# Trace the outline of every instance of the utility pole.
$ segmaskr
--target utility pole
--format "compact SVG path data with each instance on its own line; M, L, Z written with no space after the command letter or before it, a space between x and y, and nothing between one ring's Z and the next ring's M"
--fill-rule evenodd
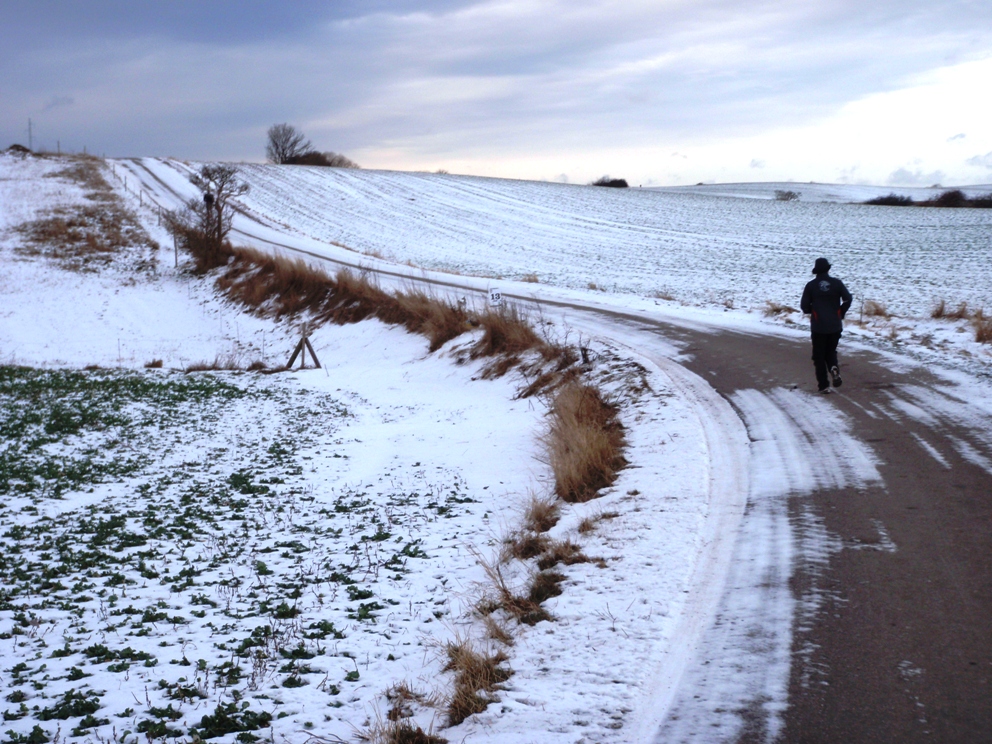
M29 150L33 151L33 138L32 125L32 121L29 117L28 121L29 143Z

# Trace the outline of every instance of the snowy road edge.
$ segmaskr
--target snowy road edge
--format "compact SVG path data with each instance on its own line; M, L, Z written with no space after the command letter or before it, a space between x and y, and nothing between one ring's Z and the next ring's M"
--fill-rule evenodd
M634 742L651 741L665 719L674 701L682 676L694 658L704 633L714 621L725 584L736 540L743 517L749 491L749 441L745 425L730 404L702 378L673 361L660 356L638 355L671 381L673 387L692 408L702 428L709 459L708 514L700 534L700 545L690 583L690 591L669 644L648 688L648 696L643 702L640 720L636 725Z

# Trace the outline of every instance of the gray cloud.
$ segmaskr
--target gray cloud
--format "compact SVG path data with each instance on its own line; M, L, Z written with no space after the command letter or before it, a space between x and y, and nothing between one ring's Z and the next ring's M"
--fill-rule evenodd
M761 169L765 167L765 160L753 159L750 162L749 167L753 169Z
M992 170L992 151L983 155L977 155L968 159L965 164L973 166L986 168Z
M939 186L945 179L945 174L939 170L926 173L919 170L911 171L905 168L899 168L891 173L887 180L888 185L901 186Z
M676 0L668 3L547 0L539 3L349 0L333 3L232 2L148 4L100 1L84 4L46 0L18 7L0 32L0 78L8 82L0 118L0 144L24 127L22 121L59 95L78 103L47 109L44 125L64 141L74 138L108 154L261 159L265 128L285 120L301 126L317 147L361 155L395 151L422 158L494 157L649 145L668 139L692 143L715 137L752 135L774 127L817 122L850 101L903 85L913 75L992 48L992 6L965 2L814 0L763 0L743 6L735 0Z
M71 106L76 102L72 96L54 96L43 106L42 111L46 112L61 106Z
M950 142L962 140L966 138L966 133L959 133L952 136L947 139L947 142Z

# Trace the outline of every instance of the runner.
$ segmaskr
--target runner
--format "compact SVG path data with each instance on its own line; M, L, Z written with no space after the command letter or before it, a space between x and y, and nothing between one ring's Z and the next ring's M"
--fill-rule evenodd
M837 347L843 328L842 321L852 302L852 296L840 279L829 276L830 264L826 258L817 258L812 272L817 276L806 284L800 304L802 312L810 315L811 325L812 355L819 393L831 393L831 386L840 387L842 383L837 356Z

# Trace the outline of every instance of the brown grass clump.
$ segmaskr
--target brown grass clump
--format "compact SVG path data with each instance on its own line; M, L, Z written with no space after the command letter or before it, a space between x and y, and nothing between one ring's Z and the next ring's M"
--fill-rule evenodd
M546 532L556 525L560 517L560 506L553 500L532 495L524 514L524 524L526 528L536 533Z
M565 576L557 571L544 570L534 575L529 592L528 599L536 605L539 605L548 599L562 594L561 582L565 581Z
M539 279L537 273L529 273L521 276L521 281L527 283L539 283Z
M231 299L279 318L285 316L319 309L326 300L331 282L331 277L321 270L313 268L301 259L290 259L283 256L274 256L250 249L232 249L233 259L217 282L219 288Z
M144 367L150 369L158 369L163 367L163 360L159 359L155 359L146 363L145 363Z
M551 619L551 615L538 604L527 597L517 595L510 589L505 580L498 562L488 561L477 555L478 559L490 582L491 588L495 596L491 595L483 596L477 604L477 609L482 615L487 616L496 610L501 608L522 624L535 625L539 622Z
M934 307L931 312L931 317L935 319L942 319L961 320L971 318L971 313L966 302L962 302L953 310L948 310L945 302L942 298Z
M406 721L401 721L389 727L382 740L383 744L448 744L448 740L430 732L425 732L420 728Z
M429 351L434 352L446 343L462 334L470 327L468 313L464 307L443 300L419 290L409 290L396 295L396 301L405 318L402 324L410 331L426 336L429 341Z
M484 711L489 704L497 700L494 692L511 677L512 671L503 665L509 658L501 651L481 651L472 646L469 642L462 640L454 643L450 642L444 647L448 662L444 669L455 673L454 690L447 706L447 712L449 725L457 725L473 714Z
M584 518L577 527L577 531L581 534L586 534L593 531L600 521L616 518L619 514L615 512L605 512L600 514Z
M508 540L507 546L509 554L513 557L522 560L526 560L542 554L547 548L550 543L549 539L543 535L526 532Z
M309 312L319 321L341 324L358 322L373 317L428 337L430 351L434 351L469 328L469 315L464 307L441 299L420 290L410 290L391 294L383 290L366 275L342 270L333 277L301 260L269 255L248 249L234 249L234 258L218 281L218 285L230 298L241 302L263 313L279 317Z
M371 744L447 744L448 740L435 734L431 731L425 732L419 727L404 719L396 721L390 720L384 721L378 720L363 730L356 732L355 737L356 741L367 742ZM306 740L304 744L330 744L331 740L326 739L317 735L311 734ZM334 742L344 741L335 737Z
M478 316L477 320L483 329L483 336L472 349L472 358L500 356L514 356L542 346L542 340L519 310L514 306L504 306L497 309L489 309Z
M992 319L981 318L974 318L975 338L976 342L988 344L992 342Z
M486 629L486 637L508 646L511 646L515 643L513 637L506 625L495 618L491 614L484 617L484 622Z
M574 565L580 563L595 562L583 552L579 546L569 540L553 541L549 543L537 561L538 568L544 571L551 568L560 563L566 565Z
M785 313L794 313L798 311L790 306L771 301L766 301L766 306L763 312L765 317L770 317L779 315Z
M587 501L596 497L598 491L613 482L619 469L626 465L622 452L625 442L624 434L614 405L604 400L597 388L578 382L573 382L562 387L552 401L550 408L551 421L548 433L544 437L548 460L555 477L555 493L561 500L571 503Z
M889 318L891 315L883 303L871 300L865 300L863 307L863 314L870 317L878 317Z
M241 370L242 368L235 356L218 356L211 362L205 361L194 362L184 368L184 372L187 373L206 371L222 371Z

